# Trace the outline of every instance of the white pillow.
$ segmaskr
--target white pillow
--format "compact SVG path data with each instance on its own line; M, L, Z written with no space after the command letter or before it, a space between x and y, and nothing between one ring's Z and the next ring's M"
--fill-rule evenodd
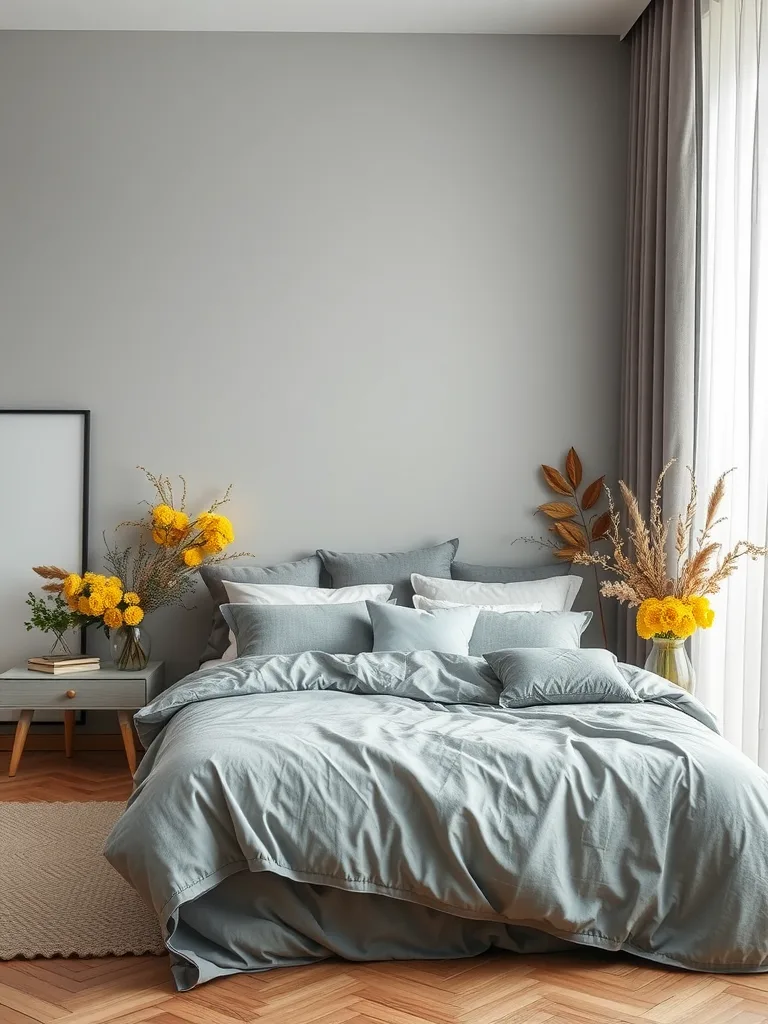
M230 604L273 605L345 604L362 602L368 600L380 603L387 603L393 591L393 586L388 584L351 586L342 588L327 588L286 585L251 584L222 581ZM229 645L222 658L223 662L230 661L237 657L237 652L234 634L230 630L229 637Z
M541 603L520 605L516 604L502 605L471 605L481 611L490 611L498 613L513 612L538 612L542 610ZM413 600L414 607L420 610L431 611L437 609L467 607L456 602L450 601L435 600L415 594Z
M414 573L411 580L415 594L432 600L447 601L465 605L526 605L539 604L542 611L570 611L581 586L583 579L575 574L545 579L507 583L482 583L433 578Z

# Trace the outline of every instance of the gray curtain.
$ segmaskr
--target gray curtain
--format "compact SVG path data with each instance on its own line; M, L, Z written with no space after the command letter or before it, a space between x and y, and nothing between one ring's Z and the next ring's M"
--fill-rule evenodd
M631 50L628 207L624 339L621 396L621 476L637 494L642 509L647 509L656 478L669 458L679 460L667 479L664 495L665 514L674 514L687 499L687 465L693 465L694 455L699 175L698 86L699 14L695 0L653 0L626 39ZM635 633L634 612L619 614L618 653L620 658L642 665L647 646Z

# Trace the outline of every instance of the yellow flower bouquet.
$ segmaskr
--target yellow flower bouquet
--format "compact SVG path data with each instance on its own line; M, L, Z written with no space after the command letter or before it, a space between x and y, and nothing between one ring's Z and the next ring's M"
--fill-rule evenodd
M718 592L723 582L737 570L740 559L746 556L755 559L767 555L768 549L741 540L728 552L721 554L721 545L713 539L713 532L726 518L718 515L725 495L726 473L719 478L708 500L703 526L694 540L693 532L698 506L697 485L692 471L690 496L685 512L666 520L662 513L662 485L674 460L665 466L658 478L651 501L650 513L647 523L640 511L637 498L622 480L619 486L626 508L628 523L625 540L620 514L607 487L610 521L607 536L614 550L610 555L582 552L574 553L573 562L601 567L620 578L601 583L600 593L637 608L636 629L640 638L654 640L654 648L645 666L688 689L693 689L693 671L682 644L699 628L708 629L714 623L715 614L709 603L709 596ZM668 570L668 547L670 543L676 562L674 575ZM674 522L674 539L670 542L669 531ZM632 556L624 549L631 544Z
M138 544L126 547L112 546L105 540L107 551L105 562L112 575L87 572L81 576L55 566L34 566L35 572L49 581L44 587L54 604L58 624L68 617L68 629L97 625L111 638L113 656L118 669L142 669L149 659L149 637L140 626L147 614L164 605L179 604L194 590L194 578L202 564L243 556L245 552L227 555L222 552L235 541L232 522L218 511L229 499L231 487L216 502L192 518L186 510L186 482L181 477L182 493L177 506L170 478L144 471L156 493L156 501L143 519L119 524L118 529L129 527L139 530ZM44 629L45 614L41 613L34 625Z

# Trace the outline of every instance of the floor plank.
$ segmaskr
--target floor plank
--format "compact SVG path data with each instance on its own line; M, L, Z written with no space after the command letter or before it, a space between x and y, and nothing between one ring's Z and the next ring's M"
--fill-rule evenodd
M0 1024L408 1024L768 1024L768 975L705 975L672 970L627 957L582 951L571 954L518 957L500 954L468 960L362 964L336 962L226 978L189 993L175 992L166 957L125 957L90 960L62 959L0 962ZM80 752L67 762L59 752L25 752L17 777L8 779L7 765L0 767L0 801L125 800L130 793L131 783L121 751Z

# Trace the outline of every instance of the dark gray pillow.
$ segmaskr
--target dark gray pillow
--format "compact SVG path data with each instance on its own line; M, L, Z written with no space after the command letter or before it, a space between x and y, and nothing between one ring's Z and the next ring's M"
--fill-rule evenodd
M587 703L634 703L640 701L619 670L615 656L606 650L598 649L577 650L520 648L516 650L502 650L486 654L485 660L503 685L499 706L512 709L537 705Z
M321 549L317 552L331 578L331 585L335 588L366 584L392 584L394 588L392 596L398 604L413 607L413 590L409 577L414 573L445 579L451 579L451 565L459 545L457 538L436 546L404 552L381 553L375 554L340 552Z
M505 613L481 611L476 624L469 647L469 656L482 656L488 653L510 648L546 648L579 649L581 636L591 620L593 612L555 612L551 611L531 612L509 612Z
M219 609L222 604L228 603L228 596L223 584L225 580L238 583L284 585L319 587L322 562L316 554L297 561L279 564L272 567L263 567L250 563L225 562L201 566L200 574L209 591L213 605L213 616L211 630L202 661L221 658L228 645L228 628Z
M513 583L544 579L569 574L572 566L568 563L555 563L544 566L526 567L499 567L479 565L453 561L451 568L452 579L470 582L493 583Z
M336 654L355 654L372 651L373 633L365 601L351 604L317 605L262 605L222 604L221 611L223 618L236 636L238 656L284 655L315 651Z

